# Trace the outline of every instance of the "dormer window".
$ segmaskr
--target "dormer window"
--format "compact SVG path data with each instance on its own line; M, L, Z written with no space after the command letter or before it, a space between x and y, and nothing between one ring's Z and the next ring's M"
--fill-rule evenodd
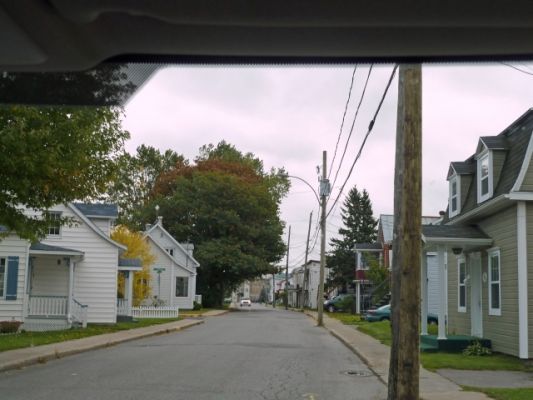
M450 218L460 213L461 204L460 199L460 177L457 175L450 179L449 184L449 216Z
M491 156L490 152L488 152L477 159L477 180L478 204L492 197L492 175L491 160Z

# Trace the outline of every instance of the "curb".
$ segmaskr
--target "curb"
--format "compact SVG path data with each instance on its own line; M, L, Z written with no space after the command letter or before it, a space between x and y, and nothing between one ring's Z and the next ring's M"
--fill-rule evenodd
M35 348L23 348L12 351L25 350L35 351L36 354L21 357L16 360L0 362L0 372L16 369L36 364L43 364L48 361L92 350L104 348L131 341L148 337L180 331L190 327L205 323L205 320L191 320L185 319L180 326L168 327L146 332L134 332L134 329L111 333L110 335L119 333L122 334L118 337L107 340L100 335L96 335L80 339L76 339L73 341L86 341L75 348L62 350L58 350L57 346L62 344L66 345L69 341L34 347ZM50 346L44 350L44 346ZM105 339L103 341L97 339Z

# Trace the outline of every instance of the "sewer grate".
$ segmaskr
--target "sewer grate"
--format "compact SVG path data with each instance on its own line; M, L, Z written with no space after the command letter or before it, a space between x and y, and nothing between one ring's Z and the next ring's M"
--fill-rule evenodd
M342 371L341 373L345 375L351 376L364 377L368 377L373 376L372 372L371 372L367 370L349 370L347 371Z

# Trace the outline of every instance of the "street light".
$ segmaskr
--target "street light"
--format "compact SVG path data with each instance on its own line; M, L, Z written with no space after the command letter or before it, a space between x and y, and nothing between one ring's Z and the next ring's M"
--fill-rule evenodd
M297 179L301 181L311 188L318 202L321 212L320 224L321 236L320 266L319 283L317 305L317 326L323 326L323 314L324 292L324 280L325 258L326 229L326 213L327 197L329 196L331 189L329 181L327 178L327 152L323 151L322 177L320 180L320 197L312 186L305 180L299 177L286 174L279 174L280 177L285 177ZM307 264L304 267L304 281L306 273Z

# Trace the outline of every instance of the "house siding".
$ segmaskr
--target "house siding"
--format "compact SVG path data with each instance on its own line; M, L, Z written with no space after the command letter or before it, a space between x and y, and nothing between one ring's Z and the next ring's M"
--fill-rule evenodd
M181 309L192 309L194 297L196 292L196 279L190 272L182 268L170 259L167 253L159 248L154 242L154 238L148 237L152 252L156 259L154 263L151 267L151 296L157 296L160 289L160 299L168 306L177 306ZM175 297L175 277L189 277L188 297ZM160 273L160 288L158 282L158 275L153 268L162 267L166 270ZM163 247L172 247L168 241ZM156 237L161 244L159 233L156 233ZM179 252L176 248L175 255ZM174 273L172 275L172 269L174 269Z
M498 151L494 150L493 153L492 157L493 163L493 184L494 192L497 187L498 187L499 183L506 157L507 151Z
M466 299L466 312L458 312L458 262L459 256L455 255L450 251L447 255L449 261L448 264L448 334L463 334L470 335L471 327L469 288L467 288Z
M465 204L471 183L472 183L473 175L461 175L460 177L461 187L460 185L461 202L461 206L460 210L462 210Z
M88 305L88 322L107 323L116 323L117 270L119 249L111 243L96 234L93 229L78 218L69 207L59 206L54 208L54 210L62 211L64 216L73 217L79 222L76 226L62 226L60 238L48 237L42 243L74 249L84 252L84 260L76 263L74 271L74 280L73 297L82 304Z
M21 321L23 320L25 300L25 284L27 271L28 253L29 245L28 241L20 239L17 235L10 235L0 240L0 257L5 258L11 256L15 256L19 257L17 288L17 300L5 300L5 297L0 298L0 320L11 320L13 319Z
M97 218L91 218L90 221L100 229L105 235L109 237L110 235L110 221L109 219Z
M500 248L501 278L501 316L493 316L488 314L489 307L488 280L482 284L483 311L483 335L492 341L492 346L495 351L518 356L519 349L518 344L518 296L517 281L518 277L517 270L518 266L517 255L517 211L515 205L479 222L479 227L494 240L493 247ZM488 274L488 256L485 250L482 254L482 274Z
M61 256L36 256L33 262L33 267L31 283L31 291L32 295L37 295L68 296L68 288L69 272L68 265Z

